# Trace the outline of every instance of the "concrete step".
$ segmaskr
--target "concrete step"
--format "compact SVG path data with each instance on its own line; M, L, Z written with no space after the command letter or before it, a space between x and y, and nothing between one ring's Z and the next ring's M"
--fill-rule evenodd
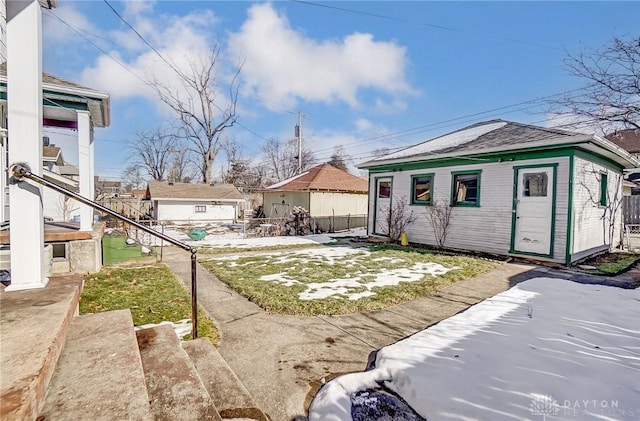
M169 421L180 420L221 420L214 404L189 357L180 345L180 341L170 325L161 325L152 328L140 330L136 332L151 404L152 411L156 420L165 420Z
M72 319L77 312L80 289L79 283L51 286L42 289L5 292L0 293L0 420L35 420L44 402L46 392L66 340Z
M79 316L73 319L67 340L48 390L44 406L40 414L42 420L93 420L153 420L142 366L131 316L129 310L118 310L108 312Z
M208 339L200 338L187 342L183 342L182 346L193 362L222 419L235 419L269 421L269 419L257 405L248 391Z

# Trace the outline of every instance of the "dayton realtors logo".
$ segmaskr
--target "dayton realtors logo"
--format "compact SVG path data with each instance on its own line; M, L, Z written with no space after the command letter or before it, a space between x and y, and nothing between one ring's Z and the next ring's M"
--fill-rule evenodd
M546 421L546 416L558 414L560 408L558 404L554 398L550 396L546 395L542 395L534 394L534 397L531 401L530 406L530 410L533 416L534 415L542 416L543 421Z

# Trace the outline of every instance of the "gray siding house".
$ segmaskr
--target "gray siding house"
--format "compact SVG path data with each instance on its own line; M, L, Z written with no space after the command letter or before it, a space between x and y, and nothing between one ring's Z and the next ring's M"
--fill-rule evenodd
M389 236L389 210L403 201L407 204L405 212L412 212L414 221L406 228L409 242L437 246L433 228L428 215L434 205L451 207L451 218L444 247L508 255L525 255L541 260L569 264L620 243L622 183L622 169L640 167L640 162L623 149L600 137L500 120L494 120L476 124L361 164L369 173L369 235Z

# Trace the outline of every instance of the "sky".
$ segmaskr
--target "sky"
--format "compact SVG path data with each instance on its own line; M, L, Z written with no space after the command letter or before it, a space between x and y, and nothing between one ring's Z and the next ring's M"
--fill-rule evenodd
M294 127L301 112L303 141L321 163L329 160L335 146L341 145L352 158L352 167L371 158L375 148L399 149L478 122L497 118L546 126L559 126L567 122L552 117L538 99L583 87L584 82L569 75L562 61L568 55L600 49L615 37L637 36L640 29L640 2L497 2L357 1L321 2L288 1L266 2L226 1L59 1L57 8L43 12L43 71L111 95L111 126L95 129L96 173L103 178L117 179L133 159L127 144L136 138L136 133L167 127L172 115L145 82L155 79L178 88L178 76L163 60L181 68L216 47L220 52L217 69L220 107L227 105L229 82L240 65L237 124L224 133L240 145L244 156L260 166L261 146L270 138L286 140L294 137ZM62 144L66 159L74 164L73 133L65 130L47 131L55 143ZM221 154L214 163L214 176L219 172L226 158Z

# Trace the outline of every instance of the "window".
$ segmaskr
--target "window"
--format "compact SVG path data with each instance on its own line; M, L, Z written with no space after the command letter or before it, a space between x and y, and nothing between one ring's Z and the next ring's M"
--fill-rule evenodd
M480 177L481 171L452 172L452 206L480 206Z
M195 208L195 213L206 213L206 205L196 205Z
M69 243L63 242L59 242L61 243L51 243L52 249L52 258L55 260L68 260L67 245Z
M608 179L608 175L605 173L601 173L600 176L600 194L599 205L602 206L606 207L607 205L607 201Z
M378 185L378 198L390 198L391 188L391 182L389 181L380 181Z
M412 193L411 200L411 204L416 205L432 205L433 175L434 174L426 174L424 175L415 175L411 177L411 189Z
M523 195L529 197L547 197L548 177L547 172L539 172L537 173L527 173L523 174Z

